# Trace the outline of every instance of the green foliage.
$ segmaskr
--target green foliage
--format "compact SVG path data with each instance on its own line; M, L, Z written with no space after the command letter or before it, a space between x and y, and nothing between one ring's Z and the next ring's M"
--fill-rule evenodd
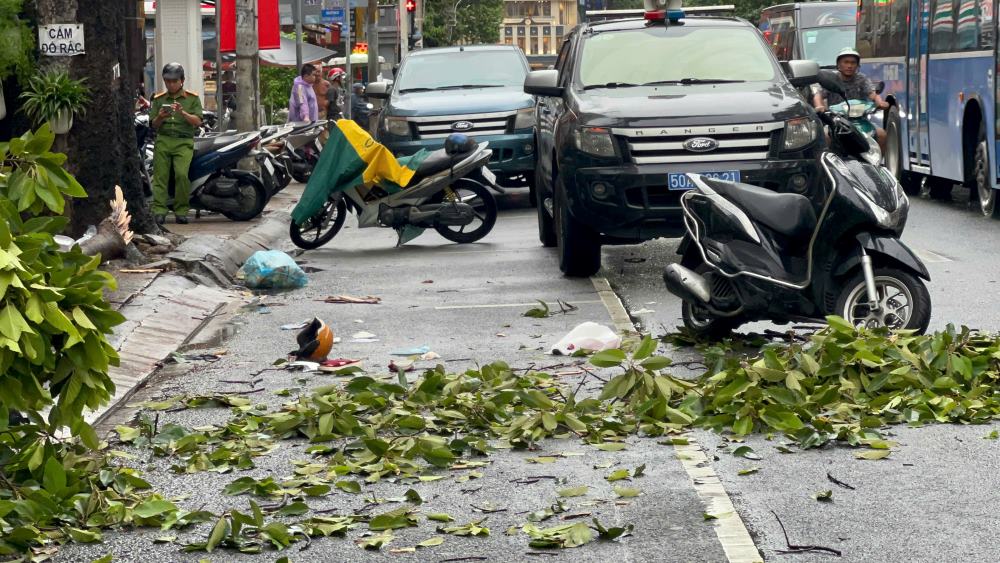
M82 114L90 100L89 92L84 79L74 80L67 73L59 71L46 73L31 78L26 89L20 96L23 101L22 110L37 126L41 126L57 117L60 112L65 110L75 114Z
M500 27L503 19L503 0L479 0L463 3L455 14L455 0L425 0L424 44L429 47L459 44L494 44L499 42Z
M269 116L273 122L280 110L287 108L291 90L294 80L298 73L295 68L290 68L270 66L260 66L261 102L268 112Z
M34 67L33 54L35 46L35 36L27 22L20 17L24 12L23 6L24 0L0 0L0 81L12 74L25 81L30 75Z
M83 419L84 409L94 409L108 401L115 388L108 375L109 366L118 364L118 354L105 338L124 317L109 308L102 291L116 284L109 274L96 270L101 258L84 255L78 248L63 253L52 237L66 226L67 218L43 215L62 212L65 198L85 195L78 183L60 167L66 156L49 152L55 136L45 127L0 145L0 398L0 459L4 460L0 476L0 555L8 555L53 543L100 541L101 534L94 529L132 521L132 508L141 500L133 492L149 485L128 470L111 469L105 457L90 452L101 447L95 432ZM55 438L67 428L80 441L66 441Z

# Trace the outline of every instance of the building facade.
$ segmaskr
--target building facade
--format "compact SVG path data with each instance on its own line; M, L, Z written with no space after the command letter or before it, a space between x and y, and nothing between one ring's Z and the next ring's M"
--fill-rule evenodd
M528 57L551 55L557 54L562 38L575 26L579 23L579 11L577 0L505 0L504 15L500 37L501 43L519 46Z

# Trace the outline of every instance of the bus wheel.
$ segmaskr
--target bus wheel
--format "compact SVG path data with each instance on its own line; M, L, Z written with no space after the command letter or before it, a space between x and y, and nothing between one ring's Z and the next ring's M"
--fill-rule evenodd
M919 176L903 169L903 154L899 113L898 108L894 105L889 111L886 122L887 144L885 156L885 166L898 181L908 195L919 195L921 188L921 180Z
M991 184L988 150L988 145L982 133L975 151L973 171L977 198L979 202L980 210L984 216L1000 218L1000 205L997 205L998 194Z

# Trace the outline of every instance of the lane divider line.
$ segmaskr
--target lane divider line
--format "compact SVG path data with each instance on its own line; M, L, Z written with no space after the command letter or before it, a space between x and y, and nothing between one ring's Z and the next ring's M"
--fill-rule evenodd
M691 483L705 507L705 513L718 517L714 522L714 531L725 553L729 563L762 563L763 559L752 539L740 515L736 510L721 481L701 447L687 434L688 445L674 445L675 454L687 473ZM623 333L637 333L636 329L626 309L606 278L594 276L591 280L609 314L616 329Z
M491 304L471 305L437 306L433 310L480 309L498 308L527 307L538 306L538 302L524 303ZM569 305L594 304L603 303L603 300L576 300L571 302L567 301L563 302ZM558 313L558 304L551 303L547 303L551 309L556 309Z

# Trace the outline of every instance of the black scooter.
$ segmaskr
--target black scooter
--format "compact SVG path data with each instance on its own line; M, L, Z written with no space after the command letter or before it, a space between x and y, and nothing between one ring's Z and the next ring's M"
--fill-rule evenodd
M668 290L683 300L682 313L684 325L696 335L720 339L745 322L764 320L778 322L823 320L827 315L838 315L854 325L925 331L930 321L931 301L923 280L931 280L924 264L900 239L907 217L909 202L897 180L880 164L881 156L877 144L855 128L847 117L825 110L818 117L830 129L831 147L819 156L821 176L803 195L777 192L750 185L727 182L693 174L689 175L695 187L680 199L687 233L678 251L683 257L680 264L669 264L662 277ZM819 83L831 91L843 93L827 71L821 71Z

